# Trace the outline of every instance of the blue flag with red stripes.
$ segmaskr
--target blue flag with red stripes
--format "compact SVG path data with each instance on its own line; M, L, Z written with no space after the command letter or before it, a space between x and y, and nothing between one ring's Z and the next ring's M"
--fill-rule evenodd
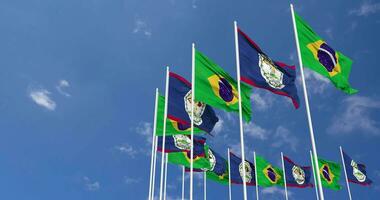
M270 91L276 94L285 96L290 97L296 109L299 107L299 98L297 93L297 89L295 83L296 79L296 75L295 66L290 66L281 62L272 61L260 48L258 45L243 32L238 28L238 35L239 53L240 63L241 81L242 81L252 86L265 89Z
M169 86L168 109L168 118L184 124L191 125L191 99L192 95L191 88L191 83L184 78L177 74L170 72L169 77ZM204 131L210 133L213 129L215 125L219 120L211 106L204 104L203 102L195 101L194 104L194 125Z
M349 156L344 152L343 153L343 154L347 176L349 182L358 184L366 186L368 186L372 184L372 180L369 179L366 172L366 166L363 164L357 163Z
M292 160L285 156L284 157L284 163L287 187L295 187L302 188L309 187L313 187L313 183L312 185L311 180L312 168L309 166L302 166L298 165L292 161Z
M192 136L188 135L177 134L177 135L166 136L165 141L165 153L178 152L190 152L191 144L191 137ZM204 146L206 139L206 138L198 136L194 136L194 149L195 155L201 154L204 150ZM162 152L163 136L158 136L157 151L158 151Z
M230 153L230 167L231 183L236 184L243 184L243 170L245 170L245 177L246 185L250 185L252 186L256 185L255 180L255 168L253 164L246 160L243 165L242 163L242 159L237 156L231 152Z

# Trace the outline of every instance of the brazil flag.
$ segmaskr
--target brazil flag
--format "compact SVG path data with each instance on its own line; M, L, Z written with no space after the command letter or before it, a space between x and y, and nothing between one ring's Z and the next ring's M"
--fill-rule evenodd
M171 119L167 118L166 128L166 132L165 134L166 136L180 134L186 135L190 135L191 134L191 130L189 125L180 123ZM165 97L164 97L160 95L158 99L157 106L157 110L156 135L158 136L162 136L163 134L163 129L164 113L165 101ZM194 133L201 133L202 131L194 126Z
M352 94L357 93L357 90L351 87L348 81L351 69L352 62L350 58L347 57L338 51L336 51L330 46L312 30L312 29L299 15L295 14L296 25L297 29L299 44L300 49L302 57L302 61L305 66L327 78L335 85L335 87L343 91L348 94Z
M195 99L203 102L211 106L229 111L237 112L239 111L238 100L238 91L237 82L227 73L220 67L200 52L196 50L195 55ZM251 112L250 97L251 88L243 83L241 83L241 87L242 105L243 116L246 121L250 121L251 116Z
M327 188L335 190L339 190L341 189L341 185L339 185L339 183L341 172L341 166L337 163L330 161L322 159L318 159L318 163L319 167L318 172L319 172L322 184L322 186Z
M208 153L209 148L206 144L204 147L204 151L202 152L194 152L193 157L193 168L204 169L209 170L210 168L210 162L208 156L209 156ZM174 164L182 165L189 168L190 166L191 158L190 160L191 155L189 150L188 152L180 152L168 153L168 162Z
M283 186L284 184L283 171L279 168L278 167L274 167L262 157L260 156L256 156L256 162L257 178L258 186L269 187L277 185Z

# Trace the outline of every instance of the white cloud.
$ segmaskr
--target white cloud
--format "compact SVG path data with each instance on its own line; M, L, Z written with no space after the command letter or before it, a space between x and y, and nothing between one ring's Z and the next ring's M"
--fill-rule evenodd
M282 126L278 126L276 130L274 135L275 141L276 142L272 143L272 146L278 148L284 146L290 147L292 149L290 150L296 151L297 146L299 142L298 138L291 134L291 132L286 128Z
M333 122L328 129L329 133L338 135L352 132L356 130L362 133L368 133L374 135L379 135L380 133L379 123L371 117L371 113L376 110L380 110L380 101L372 99L368 97L355 95L356 96L350 96L343 100L343 107L337 113L334 117L332 121Z
M136 184L141 182L141 178L137 178L125 177L124 180L125 183L128 184Z
M359 8L355 9L349 11L349 14L353 14L359 16L367 16L371 14L374 14L380 11L380 3L373 3L370 1L363 1L360 6Z
M305 72L304 73L305 79L307 80L306 83L308 91L310 91L315 94L323 94L331 83L330 84L330 80L317 73L307 69L303 71ZM301 85L302 85L302 82L301 77L298 77L298 79Z
M275 99L273 94L268 92L269 91L256 91L256 92L252 94L250 98L253 103L253 108L260 111L264 111L271 107L272 107L273 104Z
M84 178L83 176L83 180L85 185L86 190L91 191L96 191L100 189L100 183L98 181L94 181L90 180L90 177L89 179L86 175Z
M331 39L333 39L333 32L331 27L324 30L324 31L327 36Z
M122 144L124 145L116 146L115 145L115 149L119 151L121 153L127 154L129 157L134 158L135 156L138 152L138 151L134 149L131 145L127 144Z
M285 196L285 190L283 189L281 189L277 187L269 187L267 188L263 188L261 191L262 194L265 195L280 195ZM294 194L288 190L288 197L292 196Z
M222 119L218 119L220 120L215 124L214 130L213 128L213 134L214 132L216 136L217 135L222 132L223 128L224 121Z
M146 138L148 142L148 144L151 144L152 142L153 129L153 125L151 123L147 122L142 122L136 127L135 131L139 134Z
M30 98L38 105L43 107L51 111L54 111L56 108L56 103L49 97L50 93L48 90L44 89L31 89L29 93Z
M68 97L72 96L71 95L63 90L66 88L69 88L70 86L69 82L66 80L60 80L57 86L56 87L57 91L62 95Z
M192 0L192 8L196 9L198 7L197 4L197 0Z
M141 33L142 34L149 38L150 37L152 36L152 33L148 26L146 22L141 19L136 19L135 21L135 25L133 31L131 31L135 34Z
M269 132L269 131L252 122L248 123L243 124L244 132L245 133L254 138L262 140L266 140L268 138Z

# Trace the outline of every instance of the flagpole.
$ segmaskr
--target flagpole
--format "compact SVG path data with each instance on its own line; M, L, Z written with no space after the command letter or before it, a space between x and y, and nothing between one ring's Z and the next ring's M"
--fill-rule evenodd
M287 188L286 177L286 173L285 169L284 162L283 152L281 152L282 167L283 169L284 182L285 190L285 194L286 200L288 200L288 193Z
M166 126L167 116L168 98L169 80L169 66L167 66L166 71L166 75L165 94L165 99L164 114L163 127L162 144L161 163L160 182L160 191L159 200L163 200L162 196L163 192L164 171L164 167L165 159L164 160L165 153L165 146Z
M313 158L311 150L310 153L310 157L312 164L312 169L314 181L314 186L316 194L317 200L319 200L318 189L317 183L316 176L315 168Z
M231 172L230 157L230 150L228 147L228 166L229 180L229 200L232 200L232 196L231 185Z
M352 198L349 184L348 179L347 173L346 170L345 161L344 159L342 147L340 145L339 149L340 147L340 151L342 162L345 175L346 182L349 198L349 200L352 200Z
M149 195L148 199L151 199L152 195L152 187L153 171L153 167L155 148L155 143L156 127L157 113L158 97L159 93L158 92L158 88L156 88L155 95L155 100L154 117L153 129L152 142L151 159L150 173L149 186Z
M167 170L168 158L168 154L165 154L165 171L164 186L164 198L163 196L164 200L166 200L166 195L167 197L166 193L167 185Z
M309 105L308 95L306 85L303 68L303 66L300 49L299 45L297 29L295 19L293 4L290 4L292 16L293 25L296 43L298 56L299 63L300 67L301 75L302 82L305 102L307 114L311 140L313 153L313 158L315 161L316 165L318 165L318 159L316 145L315 141L313 128L311 115ZM319 193L321 200L324 200L323 190L322 187L321 180L320 176L317 176L318 183Z
M192 94L191 103L192 110L191 115L191 140L190 159L190 200L193 200L193 158L194 154L193 150L194 132L194 110L195 92L195 45L196 44L192 43L192 82L192 86L191 90L192 90L191 96Z
M184 196L185 188L184 186L185 182L185 166L182 166L182 200L184 200Z
M154 198L155 188L155 184L156 168L157 152L157 146L158 138L159 137L155 136L154 143L155 143L154 148L155 149L154 154L153 172L152 183L152 187L151 200L155 199Z
M245 161L245 157L244 140L243 129L242 110L241 96L240 79L240 66L239 51L238 40L237 23L238 22L234 21L235 45L236 61L237 76L238 94L238 96L239 114L240 130L240 137L242 157L242 162L244 166ZM246 172L247 171L243 170L243 192L244 200L247 200L247 191L245 177L246 179Z
M204 173L204 200L207 200L207 187L206 183L207 183L206 171L202 172Z
M254 150L254 165L255 171L254 169L255 173L255 177L256 189L256 200L259 200L258 186L259 186L257 174L257 170L256 159L256 154Z

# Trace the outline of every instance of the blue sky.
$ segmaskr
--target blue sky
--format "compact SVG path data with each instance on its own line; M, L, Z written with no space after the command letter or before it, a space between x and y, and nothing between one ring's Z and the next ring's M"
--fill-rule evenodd
M166 65L170 65L173 71L190 79L191 53L191 43L196 42L197 47L235 77L235 66L233 28L233 20L274 59L298 66L288 1L270 1L164 0L159 1L149 0L67 0L63 1L31 0L0 0L0 167L0 198L21 200L68 199L76 200L121 199L146 199L148 190L150 159L150 138L153 119L154 93L156 86L163 92ZM337 90L327 81L306 69L307 82L319 156L334 161L341 161L338 148L341 144L348 154L367 165L369 175L375 182L370 188L351 185L353 199L376 199L380 192L380 163L378 156L380 137L380 110L378 54L380 27L380 2L367 0L347 1L306 0L293 2L298 13L333 47L354 60L350 81L359 91L358 95L348 96ZM245 125L246 152L250 158L254 150L274 164L280 164L280 151L298 163L309 165L310 142L300 81L297 81L302 108L295 110L287 99L255 88L252 95L253 123ZM222 155L227 156L227 146L238 152L239 139L238 122L236 114L218 111L220 122L214 132L215 138L208 137L208 143ZM169 165L168 199L177 199L180 195L180 178L181 172L177 166ZM208 181L208 198L213 199L227 199L228 188ZM315 194L313 189L290 189L291 199L313 199ZM260 189L260 196L264 199L283 199L282 188ZM327 199L348 199L345 186L340 192L324 190ZM195 184L196 200L202 197L202 180L198 175ZM233 186L233 199L241 199L242 186ZM254 188L249 187L249 198L254 200Z

